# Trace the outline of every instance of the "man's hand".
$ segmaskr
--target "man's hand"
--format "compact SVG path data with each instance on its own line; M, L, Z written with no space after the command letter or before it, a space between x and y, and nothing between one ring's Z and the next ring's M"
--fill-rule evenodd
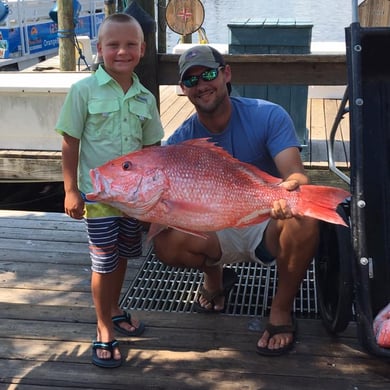
M285 199L281 199L273 202L273 206L271 210L270 216L275 219L286 219L294 217L294 215L292 212ZM297 180L290 180L280 183L280 186L285 188L286 190L291 191L296 190L299 186L299 184Z

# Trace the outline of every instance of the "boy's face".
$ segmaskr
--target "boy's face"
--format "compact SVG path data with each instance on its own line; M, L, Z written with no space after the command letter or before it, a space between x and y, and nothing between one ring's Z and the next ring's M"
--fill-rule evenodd
M105 25L101 35L101 38L97 45L98 54L103 58L105 69L111 76L120 75L131 75L140 60L144 56L145 48L145 43L143 37L142 31L138 25L134 23L116 23L110 22Z

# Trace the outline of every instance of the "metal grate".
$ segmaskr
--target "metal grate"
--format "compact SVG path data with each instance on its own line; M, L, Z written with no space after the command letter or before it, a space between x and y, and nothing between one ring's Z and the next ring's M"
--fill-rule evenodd
M122 299L121 304L122 309L173 312L194 312L193 304L197 297L198 291L202 282L202 273L197 270L169 267L160 262L151 251L146 257L145 261L137 276ZM266 267L256 263L239 263L229 266L235 270L238 276L238 282L229 294L226 305L225 314L248 316L268 316L273 297L276 291L277 278L276 273L276 266ZM294 312L299 316L318 319L317 300L315 285L315 267L313 261L306 274L294 303Z

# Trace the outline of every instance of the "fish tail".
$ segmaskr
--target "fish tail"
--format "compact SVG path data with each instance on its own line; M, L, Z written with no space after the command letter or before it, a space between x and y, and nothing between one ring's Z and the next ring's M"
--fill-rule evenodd
M342 217L338 214L336 210L339 204L349 197L350 193L342 189L328 186L306 185L302 185L300 188L300 199L294 211L298 214L311 217L331 223L348 226Z

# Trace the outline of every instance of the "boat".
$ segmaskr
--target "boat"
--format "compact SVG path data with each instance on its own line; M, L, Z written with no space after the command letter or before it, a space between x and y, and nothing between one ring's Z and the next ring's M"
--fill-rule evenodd
M50 57L58 54L59 43L58 34L58 27L56 17L56 2L53 0L0 0L1 8L3 11L3 19L0 12L0 70L22 70ZM105 17L103 0L76 0L79 6L75 20L75 37L85 37L93 41L96 40L98 29Z

